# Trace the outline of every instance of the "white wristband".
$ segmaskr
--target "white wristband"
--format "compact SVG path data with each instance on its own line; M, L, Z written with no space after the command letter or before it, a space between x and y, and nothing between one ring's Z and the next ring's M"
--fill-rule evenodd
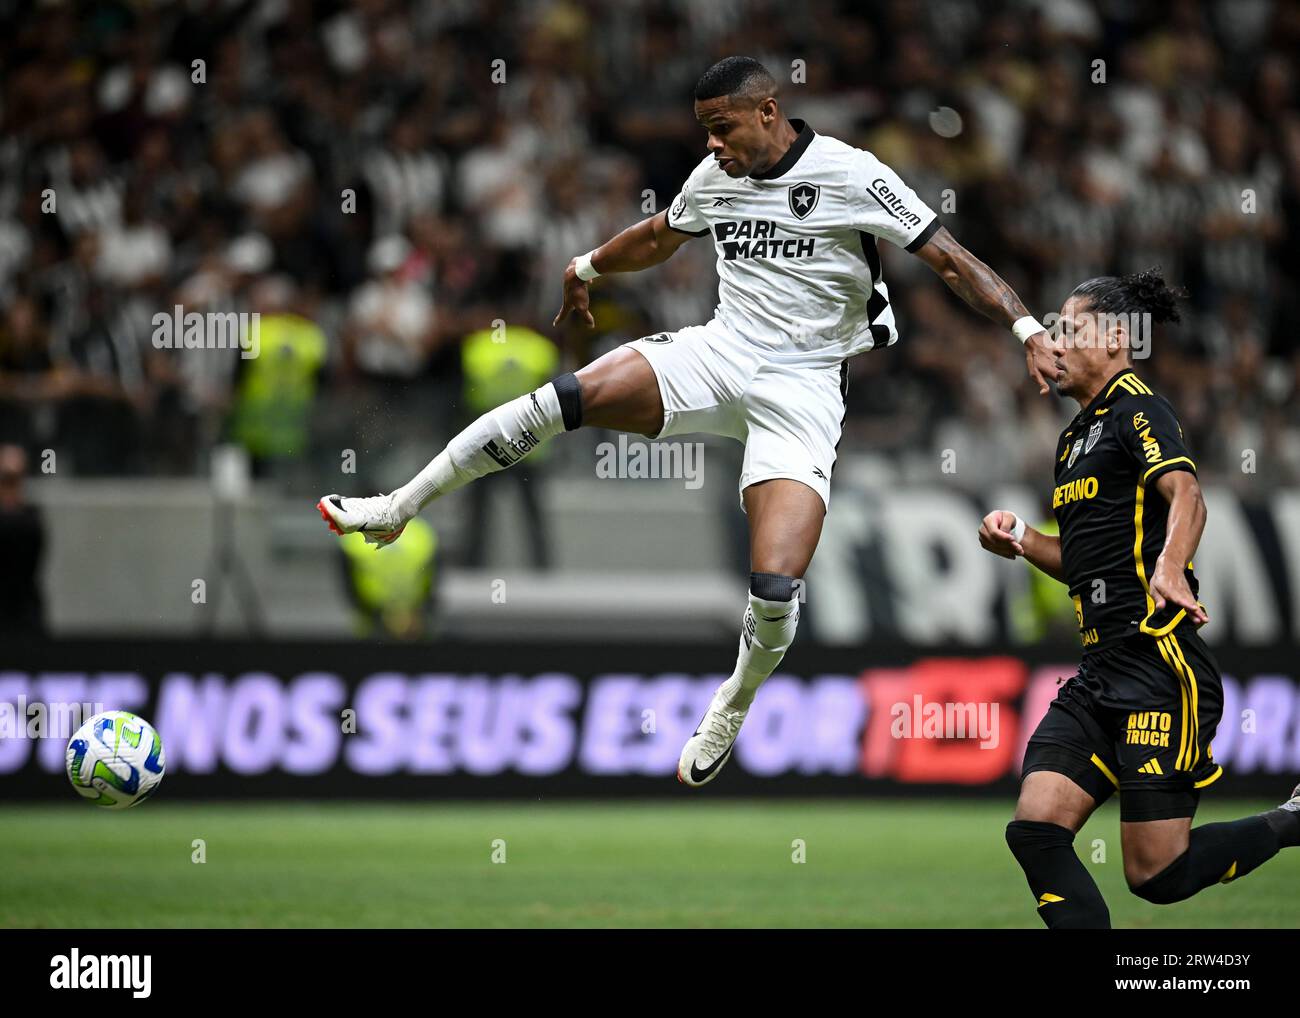
M1032 315L1027 315L1020 318L1012 325L1011 330L1018 340L1023 344L1032 336L1046 330Z
M1017 516L1015 518L1016 521L1010 532L1014 540L1018 543L1022 541L1026 530L1026 522L1021 518Z
M585 282L593 280L601 275L594 267L592 263L592 251L584 254L577 256L576 260L575 271L578 278Z

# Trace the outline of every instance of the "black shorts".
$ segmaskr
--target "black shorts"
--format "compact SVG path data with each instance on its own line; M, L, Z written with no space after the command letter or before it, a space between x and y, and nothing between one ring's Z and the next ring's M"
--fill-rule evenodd
M1086 655L1076 676L1066 682L1028 743L1021 776L1044 770L1066 775L1101 803L1119 789L1122 821L1131 822L1194 816L1201 790L1222 775L1222 768L1213 760L1211 744L1224 707L1219 667L1191 624L1184 623L1166 637L1134 636Z

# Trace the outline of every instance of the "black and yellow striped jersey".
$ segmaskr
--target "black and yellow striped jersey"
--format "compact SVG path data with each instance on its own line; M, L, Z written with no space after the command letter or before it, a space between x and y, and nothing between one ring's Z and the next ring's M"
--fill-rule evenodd
M1197 470L1184 444L1181 427L1169 402L1153 391L1129 368L1112 377L1095 398L1066 428L1058 442L1052 507L1059 526L1063 568L1075 609L1085 653L1139 632L1161 637L1181 622L1185 612L1173 606L1157 614L1148 590L1149 578L1165 542L1169 503L1154 490L1154 480L1169 470ZM1194 597L1199 589L1189 561L1186 574Z

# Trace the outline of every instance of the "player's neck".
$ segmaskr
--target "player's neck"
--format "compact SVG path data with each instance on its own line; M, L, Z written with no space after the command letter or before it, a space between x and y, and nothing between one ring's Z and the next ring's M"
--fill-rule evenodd
M1132 370L1132 364L1125 364L1122 368L1108 371L1088 385L1086 392L1079 393L1076 397L1079 404L1080 410L1086 410L1107 387L1110 382L1120 374Z
M783 117L779 128L774 137L772 146L768 152L768 159L763 167L757 167L752 173L765 173L778 164L797 139L799 134L790 123L788 119Z

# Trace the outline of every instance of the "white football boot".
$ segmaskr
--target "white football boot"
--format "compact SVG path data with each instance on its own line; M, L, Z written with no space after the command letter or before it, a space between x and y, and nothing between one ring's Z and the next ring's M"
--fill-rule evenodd
M679 781L690 786L701 786L712 780L722 768L731 755L735 740L749 710L737 710L729 708L722 699L720 686L699 726L684 747L679 760L677 775Z
M341 535L362 531L367 543L387 545L396 540L404 530L407 522L399 517L391 495L355 498L345 498L336 494L324 496L317 504L318 511L334 533Z

